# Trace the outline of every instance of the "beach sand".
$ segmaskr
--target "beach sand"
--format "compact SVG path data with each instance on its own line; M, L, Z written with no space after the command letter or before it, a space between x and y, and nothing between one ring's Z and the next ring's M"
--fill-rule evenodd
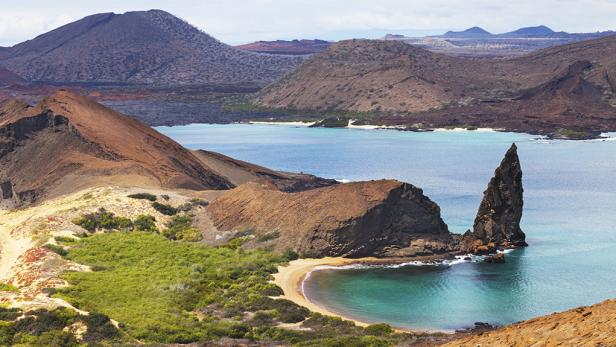
M379 261L377 258L363 258L353 259L337 257L328 257L317 259L300 259L292 261L286 266L279 266L278 273L274 274L274 283L283 289L284 294L282 298L289 300L312 311L325 315L338 317L352 321L359 326L368 326L370 323L360 321L356 319L340 315L310 301L304 295L301 287L304 280L309 273L319 266L340 266L359 263L375 263Z

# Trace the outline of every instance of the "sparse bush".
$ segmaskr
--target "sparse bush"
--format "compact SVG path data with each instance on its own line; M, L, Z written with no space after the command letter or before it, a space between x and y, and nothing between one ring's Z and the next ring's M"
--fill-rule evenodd
M97 212L86 214L71 220L74 224L78 225L91 232L95 232L97 230L125 230L125 231L133 229L133 225L129 218L121 217L116 217L112 212L107 212L104 208L100 208Z
M0 307L0 321L12 321L16 319L22 315L22 311L20 309L16 308L8 308Z
M156 221L154 217L150 215L139 215L137 217L133 223L135 232L136 231L151 232L158 232L158 230L155 223Z
M158 202L153 202L152 205L153 208L162 214L170 216L177 214L178 210L172 206L167 204L163 204Z
M43 247L61 256L65 256L69 253L62 247L57 245L51 244L45 244Z
M149 193L137 193L135 194L128 195L129 198L137 199L148 200L153 202L157 200L157 196Z
M365 330L366 334L376 336L385 336L392 333L393 331L392 327L390 325L383 323L379 323L381 324L373 324L366 327Z
M11 284L3 282L0 282L0 291L17 292L19 292L19 289ZM0 306L0 310L2 309Z
M282 255L282 257L288 261L291 261L299 259L299 254L296 252L290 249L287 249Z
M78 239L76 239L72 237L58 236L56 236L54 237L55 241L60 242L69 243L73 243Z
M174 216L166 225L167 229L163 230L163 235L167 238L171 240L181 240L191 242L201 241L203 237L200 231L192 226L192 216L187 214L183 214Z
M83 339L86 341L98 341L106 339L114 338L118 335L118 331L115 327L111 322L108 316L103 314L94 312L90 312L90 314L81 318L82 321L86 324L87 328L87 332Z

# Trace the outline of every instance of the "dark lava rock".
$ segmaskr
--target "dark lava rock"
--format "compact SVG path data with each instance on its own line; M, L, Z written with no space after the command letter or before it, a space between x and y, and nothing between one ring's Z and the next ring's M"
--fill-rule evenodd
M489 263L505 263L505 255L502 253L499 253L485 257L484 262Z
M520 227L520 222L522 215L523 199L522 173L516 145L512 144L488 185L481 203L474 223L473 232L465 235L466 249L472 252L485 245L489 250L496 247L503 248L520 247L527 246L525 236Z

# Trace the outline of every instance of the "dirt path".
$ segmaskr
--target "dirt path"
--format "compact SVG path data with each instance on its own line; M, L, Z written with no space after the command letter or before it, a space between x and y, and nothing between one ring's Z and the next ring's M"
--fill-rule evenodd
M29 237L17 237L10 234L15 226L15 221L12 217L8 217L9 213L1 210L0 215L0 281L6 281L10 276L10 271L14 264L16 264L17 260L20 256L34 245L33 240Z

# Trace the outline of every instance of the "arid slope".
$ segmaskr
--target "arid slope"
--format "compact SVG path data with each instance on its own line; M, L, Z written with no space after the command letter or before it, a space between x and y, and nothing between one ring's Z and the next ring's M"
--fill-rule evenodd
M475 335L448 343L443 346L456 347L470 347L485 346L498 347L521 346L535 346L539 347L552 346L616 346L616 300L608 300L601 303L587 307L581 307L563 312L540 317L501 328L495 331Z
M155 186L173 188L202 189L227 189L234 186L228 180L214 173L190 152L175 142L144 124L131 118L115 112L89 99L67 91L59 91L33 107L17 101L6 101L0 105L0 181L2 193L2 203L6 205L34 202L44 193L60 194L95 184L111 183L138 186Z
M24 84L26 81L16 74L1 66L0 67L0 87L11 86L9 85L20 84Z
M319 111L345 111L370 113L370 122L381 124L399 124L414 128L431 128L452 125L468 125L492 127L546 134L556 134L565 128L586 132L616 130L616 35L597 39L549 48L518 58L506 60L477 60L452 57L434 53L396 41L353 40L336 43L327 50L314 56L293 73L264 89L256 100L260 106Z

